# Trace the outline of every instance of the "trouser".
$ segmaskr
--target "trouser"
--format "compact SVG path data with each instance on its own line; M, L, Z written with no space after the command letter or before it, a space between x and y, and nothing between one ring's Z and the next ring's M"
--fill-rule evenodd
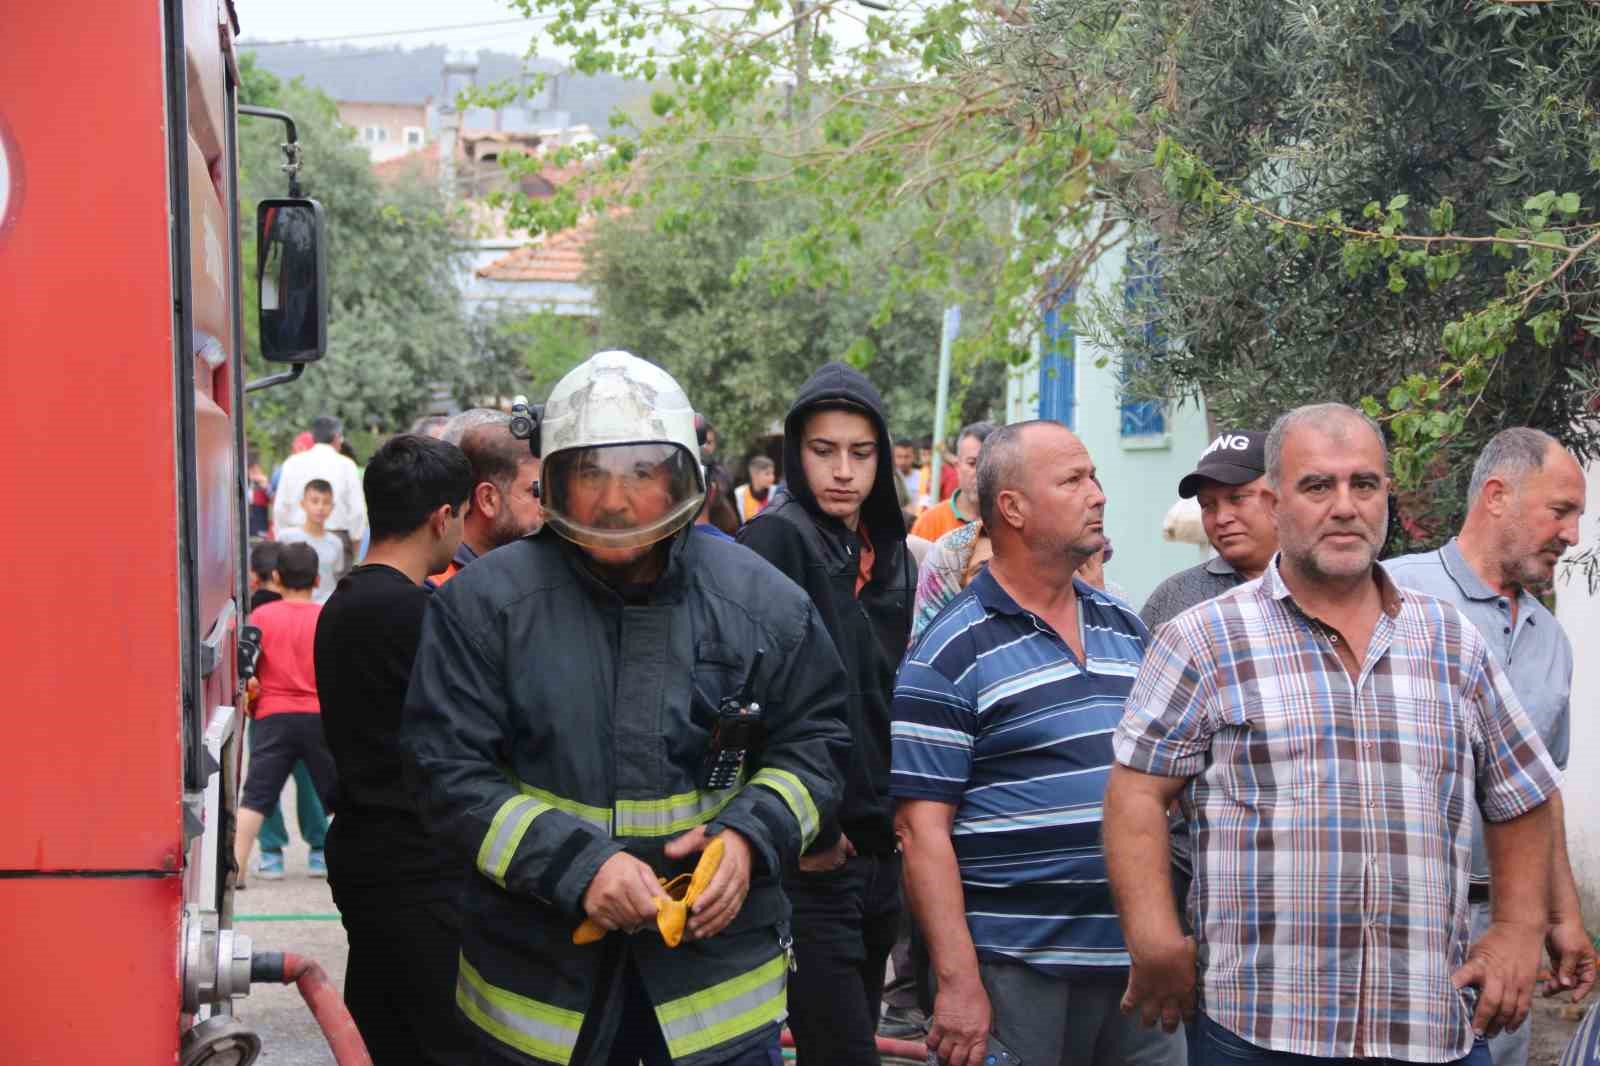
M1167 1034L1158 1027L1146 1029L1136 1017L1121 1013L1120 1004L1125 988L1125 976L1087 978L1053 977L1029 965L1009 959L986 957L979 960L980 979L991 1002L993 1036L1026 1066L1185 1066L1186 1051L1183 1033Z
M1531 1041L1531 1031L1534 1021L1534 1011L1528 1017L1516 1032L1502 1032L1488 1040L1488 1047L1494 1066L1527 1066ZM1469 903L1470 941L1475 943L1486 933L1492 922L1492 906L1489 902Z
M311 849L320 851L324 846L328 821L308 768L303 761L295 761L292 774L296 788L297 823L302 837ZM258 838L262 852L281 852L289 841L280 799L265 819Z
M646 991L635 967L629 963L623 977L623 1002L620 1022L610 1053L603 1059L583 1050L583 1039L570 1066L672 1066L672 1061ZM714 1062L713 1066L784 1066L780 1043L780 1028L773 1025L766 1038ZM456 1060L474 1066L526 1066L532 1060L483 1034L476 1038L475 1055Z
M670 1066L672 1062L658 1021L636 967L629 962L624 979L623 1018L608 1060L608 1066ZM720 1062L718 1066L783 1066L779 1031L775 1029L768 1040L740 1052Z
M454 1004L462 917L452 900L398 901L361 897L341 902L341 915L349 943L344 998L376 1066L405 1066L409 1064L456 1066L471 1059L474 1042Z
M1247 1042L1202 1013L1197 1015L1189 1037L1190 1066L1319 1066L1337 1064L1341 1066L1407 1066L1400 1060L1385 1058L1333 1058L1309 1056L1268 1050ZM1477 1041L1466 1057L1455 1060L1453 1066L1497 1066L1497 1060L1492 1059L1487 1044Z
M791 976L788 994L789 1026L795 1040L798 1066L879 1066L876 1038L887 960L896 939L901 908L899 891L900 859L896 853L883 856L857 855L836 870L818 874L793 872L783 885L791 900L796 971Z
M334 786L336 774L335 765L324 738L320 713L282 713L256 718L248 733L250 758L239 806L264 815L275 806L296 761L303 761L310 772L315 792L326 802Z

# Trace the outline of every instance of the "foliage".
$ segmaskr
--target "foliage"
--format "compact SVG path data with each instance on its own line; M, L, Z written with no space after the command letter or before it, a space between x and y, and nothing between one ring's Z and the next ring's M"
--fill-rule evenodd
M330 291L328 356L293 383L250 395L249 430L253 444L269 453L284 455L288 441L321 412L338 415L351 427L388 433L405 426L434 392L441 390L466 405L485 395L505 395L524 388L525 362L517 346L492 343L500 327L494 319L478 321L464 311L457 279L464 247L456 223L435 188L416 177L380 184L349 130L340 127L332 100L296 82L284 83L259 68L247 52L241 62L241 101L284 109L295 116L304 150L303 193L320 201L326 212ZM245 117L240 124L242 261L255 263L254 206L260 198L285 195L286 182L281 170L281 125ZM252 313L247 312L247 365L252 378L279 370L260 361ZM245 269L245 308L255 307L253 270Z
M596 351L593 320L542 310L519 316L507 314L487 321L486 335L481 345L485 348L502 348L520 360L527 380L520 390L534 402L542 402L560 378Z
M1123 63L1145 143L1127 145L1128 176L1108 196L1160 249L1160 293L1131 307L1101 305L1099 323L1142 370L1146 391L1203 392L1213 415L1223 423L1264 426L1294 404L1329 399L1358 403L1386 423L1411 540L1435 540L1457 524L1472 459L1491 434L1510 424L1546 428L1587 456L1597 445L1578 374L1600 357L1595 338L1600 251L1594 187L1600 167L1600 8L1580 2L1461 5L1390 0L1239 0L1199 6L1179 0L1146 0Z
M1218 420L1262 424L1296 402L1335 398L1362 403L1386 421L1403 490L1415 535L1427 538L1459 505L1467 458L1499 426L1527 422L1552 430L1585 454L1594 450L1574 376L1593 360L1600 239L1593 188L1600 165L1600 6L1581 0L1460 4L1436 0L1041 0L987 5L726 0L708 5L519 0L581 69L653 79L655 125L596 148L601 204L663 202L665 189L751 184L812 208L806 225L765 243L755 259L764 276L813 291L850 292L866 280L882 298L877 325L913 295L963 287L991 298L986 331L971 350L1022 359L1045 306L1116 238L1155 241L1160 278L1127 308L1122 294L1091 316L1148 396L1203 395ZM859 256L864 228L897 217L912 266L878 272ZM518 209L534 229L569 224L579 210L574 196ZM987 250L971 260L947 254L952 245Z
M657 361L677 377L696 406L715 423L734 457L783 417L800 385L825 361L842 358L861 367L884 395L895 434L920 436L931 431L942 307L932 296L911 297L891 319L876 319L880 296L871 283L917 266L904 252L896 252L896 232L883 225L862 226L860 247L843 262L864 284L842 290L796 285L761 261L761 250L806 229L815 217L810 205L777 197L760 186L712 185L666 191L649 209L602 223L591 250L590 271L601 301L601 344L628 349ZM999 405L1003 388L1003 364L989 359L979 363L952 404L952 425L986 416Z
M1039 320L1029 311L1041 297L1072 284L1099 251L1090 180L1118 146L1116 109L1098 110L1081 65L1012 69L1002 60L1020 11L961 3L748 0L707 5L660 2L600 6L590 0L515 0L549 41L570 52L579 72L614 72L650 82L652 119L643 129L558 152L555 162L593 156L592 182L549 200L515 202L515 221L535 232L569 227L584 209L653 204L665 227L691 225L698 198L727 185L759 187L768 201L806 203L804 222L744 253L738 281L758 275L772 286L855 297L868 285L878 303L866 320L874 330L928 299L981 306L961 345L962 354L1024 361ZM1063 28L1059 49L1088 57L1117 25L1116 4L1095 0ZM868 229L896 229L877 260L862 255ZM842 345L866 353L871 338L862 330ZM1063 245L1061 234L1081 232L1086 240Z

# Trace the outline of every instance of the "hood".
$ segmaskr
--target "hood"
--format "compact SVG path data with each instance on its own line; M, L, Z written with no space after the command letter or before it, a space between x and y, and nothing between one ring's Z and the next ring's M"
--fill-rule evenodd
M873 421L878 439L878 467L873 489L862 506L862 516L875 549L904 540L906 531L895 484L892 445L881 395L863 374L845 364L830 362L818 370L801 388L784 422L784 465L786 493L798 501L819 522L835 522L822 512L804 476L801 455L801 430L808 413L821 404L830 401L846 401L864 410ZM880 551L879 560L886 559L890 553Z

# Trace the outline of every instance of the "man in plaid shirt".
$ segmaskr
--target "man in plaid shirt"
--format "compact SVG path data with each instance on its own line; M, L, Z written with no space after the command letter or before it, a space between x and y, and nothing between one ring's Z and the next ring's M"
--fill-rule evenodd
M1394 585L1376 559L1387 527L1386 453L1378 427L1354 409L1330 404L1297 409L1277 421L1267 443L1267 476L1281 552L1264 576L1180 615L1158 632L1138 675L1114 742L1117 761L1107 792L1104 823L1110 876L1133 964L1123 1007L1171 1030L1199 1006L1190 1043L1191 1066L1221 1063L1295 1064L1327 1059L1490 1064L1487 1048L1473 1039L1519 1026L1527 1015L1545 924L1551 828L1547 800L1558 787L1558 772L1481 637L1451 604ZM1487 933L1468 948L1469 808L1477 803L1486 823L1495 915ZM1187 906L1196 936L1183 937L1168 877L1167 810L1180 799L1194 846L1195 875Z

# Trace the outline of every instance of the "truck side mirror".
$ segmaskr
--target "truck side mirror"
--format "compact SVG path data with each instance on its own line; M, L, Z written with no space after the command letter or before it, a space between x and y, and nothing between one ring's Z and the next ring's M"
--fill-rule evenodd
M263 199L257 208L257 271L260 351L268 362L302 364L318 361L326 354L328 298L325 219L322 206L315 200L299 198Z

